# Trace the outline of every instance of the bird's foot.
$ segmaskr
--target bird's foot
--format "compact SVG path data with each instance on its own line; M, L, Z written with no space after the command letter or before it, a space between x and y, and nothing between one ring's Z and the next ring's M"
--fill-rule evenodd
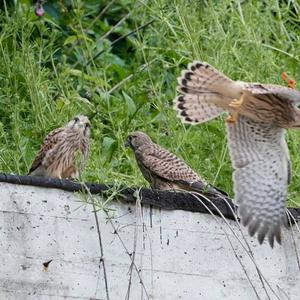
M243 103L244 99L244 94L243 92L240 98L241 99L236 99L232 100L229 104L229 107L233 108L233 112L232 110L226 120L227 123L235 123L237 121L239 112Z
M229 104L229 106L233 108L238 109L240 108L244 100L244 94L241 94L243 95L239 98L241 99L236 99L232 100Z
M226 118L226 122L229 123L235 123L237 120L237 114L228 114L230 115Z
M69 177L70 180L75 180L73 181L79 180L79 176L80 178L79 173L76 169L76 171L71 173Z
M75 176L71 176L67 178L68 180L76 183L77 181L78 183L81 182L81 179L78 177Z

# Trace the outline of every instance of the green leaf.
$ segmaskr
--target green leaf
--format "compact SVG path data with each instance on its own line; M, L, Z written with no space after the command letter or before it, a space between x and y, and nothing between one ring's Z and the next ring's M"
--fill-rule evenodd
M64 45L73 44L76 40L77 42L78 37L77 39L77 36L73 35L71 36L70 36L67 38L66 39L64 42Z
M137 109L135 103L131 97L123 91L124 92L122 92L126 102L127 106L128 115L131 116L135 113Z
M92 76L88 75L82 71L77 69L67 69L66 72L67 73L73 76L77 77L82 78L87 81L92 82L99 86L107 86L106 82L101 78L97 76Z
M104 137L103 139L102 146L102 152L105 157L106 155L106 161L110 161L111 159L117 144L116 145L116 140L112 138L108 137Z

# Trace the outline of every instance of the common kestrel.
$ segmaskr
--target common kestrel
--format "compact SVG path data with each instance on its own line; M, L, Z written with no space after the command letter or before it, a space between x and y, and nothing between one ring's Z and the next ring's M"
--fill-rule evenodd
M201 192L221 193L227 196L227 194L207 183L183 161L167 150L161 147L160 145L153 143L149 136L142 132L134 132L128 136L127 143L133 150L139 167L144 177L150 184L151 188L161 190L175 190L179 189L183 190Z
M175 105L179 116L185 122L194 124L201 123L215 118L225 111L231 113L227 119L227 127L230 153L233 165L235 170L233 174L235 199L239 207L238 211L242 222L248 229L250 235L258 234L259 244L267 236L270 244L273 248L275 238L281 244L281 226L286 223L285 203L287 196L287 187L291 178L291 170L288 150L284 135L284 128L295 128L300 126L300 111L296 106L300 101L300 92L294 89L271 84L251 83L239 81L233 81L205 62L192 62L178 79L179 84L178 91L182 94L176 98Z
M82 162L81 167L83 168L88 156L89 150L90 124L89 118L81 115L76 117L65 126L54 130L47 135L42 144L40 150L36 156L29 172L29 175L34 176L50 177L62 179L67 178L74 178L78 177L78 171L76 167L76 153L81 153L82 157Z

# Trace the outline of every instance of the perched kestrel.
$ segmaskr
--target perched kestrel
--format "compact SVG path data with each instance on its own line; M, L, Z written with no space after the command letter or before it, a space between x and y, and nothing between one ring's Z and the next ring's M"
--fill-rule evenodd
M139 167L144 177L150 184L151 188L162 190L173 190L180 189L190 191L203 192L205 191L213 193L220 193L227 195L226 193L212 186L207 183L183 161L167 150L157 144L153 143L149 136L142 132L134 132L128 136L127 144L133 149Z
M233 175L235 196L236 201L239 206L238 212L244 225L248 227L249 233L252 237L257 231L259 243L262 243L266 235L272 248L276 237L277 242L281 244L281 226L286 223L285 203L287 196L287 187L290 181L291 173L289 154L284 135L284 128L295 128L300 126L300 111L296 106L300 101L300 92L291 88L268 84L254 83L248 83L240 81L233 81L205 62L192 62L178 80L179 84L178 90L181 94L174 102L179 116L185 122L194 124L201 123L215 118L225 111L229 111L230 115L227 119L227 126L230 154L235 171Z
M79 175L76 166L76 153L78 152L82 154L82 168L87 159L89 151L90 123L89 119L85 116L80 115L76 117L65 126L54 130L47 135L42 144L40 150L36 156L28 175L35 176L51 177L60 179L65 178L75 178Z

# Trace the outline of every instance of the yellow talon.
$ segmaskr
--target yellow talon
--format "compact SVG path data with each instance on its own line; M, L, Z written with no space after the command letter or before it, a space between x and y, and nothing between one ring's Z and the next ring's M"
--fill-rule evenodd
M229 116L227 117L226 122L231 123L235 123L237 121L239 113L239 111L244 100L244 93L243 93L240 98L241 99L236 99L232 100L229 104L229 108L230 107L234 108L233 112L231 111Z
M239 100L237 99L232 100L229 104L229 106L234 108L239 109L241 106L244 100L244 94L242 94Z
M226 122L229 123L235 123L237 120L237 114L231 114L226 118Z

